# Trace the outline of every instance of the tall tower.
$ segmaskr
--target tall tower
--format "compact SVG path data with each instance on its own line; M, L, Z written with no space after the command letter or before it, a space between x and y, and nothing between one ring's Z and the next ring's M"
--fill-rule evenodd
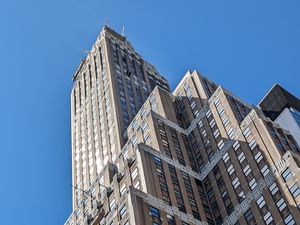
M78 189L85 190L90 189L90 185L96 180L99 174L108 163L115 163L123 145L127 140L126 129L155 86L157 85L165 90L169 90L169 86L167 80L158 73L155 67L143 60L141 56L136 52L126 38L105 26L96 41L91 50L85 59L83 59L73 77L74 85L72 89L71 100L72 126L72 162L73 188L73 207L77 206L83 194Z
M269 118L257 107L249 104L195 71L186 73L174 91L170 93L167 81L158 74L154 67L143 61L124 38L105 26L88 56L81 64L74 76L75 83L72 92L72 130L73 211L65 225L237 225L255 224L293 225L300 220L300 149L292 135Z

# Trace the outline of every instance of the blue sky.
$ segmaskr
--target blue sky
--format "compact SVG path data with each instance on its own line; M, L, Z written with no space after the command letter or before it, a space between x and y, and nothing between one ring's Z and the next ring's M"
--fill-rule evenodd
M71 77L84 54L92 45L106 20L118 31L125 25L126 35L138 52L155 65L170 81L173 89L186 71L196 69L254 105L259 101L276 81L296 95L300 97L300 1L294 0L285 1L271 0L242 1L238 0L216 1L168 1L147 1L59 0L44 1L36 0L19 1L13 0L2 0L0 8L0 72L1 80L0 97L1 101L0 122L0 202L0 210L1 224L62 225L71 211L70 91L72 84Z

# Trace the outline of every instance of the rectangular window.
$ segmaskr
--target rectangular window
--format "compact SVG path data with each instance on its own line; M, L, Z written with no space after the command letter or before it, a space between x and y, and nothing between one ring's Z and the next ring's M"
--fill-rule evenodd
M282 174L282 176L285 182L286 182L292 178L293 176L290 170L289 169L288 167Z
M214 134L215 140L220 134L220 133L218 129L217 128L214 132Z
M140 189L140 184L139 180L134 184L134 188L139 189Z
M230 176L234 171L235 171L233 165L231 164L228 168L227 170Z
M248 176L251 171L249 164L243 169L243 171L246 177L247 176Z
M265 205L265 201L263 196L262 196L256 201L258 206L260 209Z
M221 102L219 98L216 98L215 101L215 105L218 106L219 106L219 105Z
M121 220L124 216L127 210L126 207L126 205L125 205L120 209L119 214L120 214L120 218Z
M116 204L115 198L113 198L110 202L109 204L110 210L113 210L115 208Z
M223 121L223 125L226 127L229 123L229 119L226 117L224 117L222 121Z
M289 189L294 198L296 198L300 193L300 189L297 183L293 184L290 188L289 186Z
M227 132L228 135L231 139L233 137L234 133L234 129L231 127L230 127Z
M281 198L281 200L280 198L276 204L279 210L282 211L286 206L286 204L283 198Z
M247 210L244 214L244 216L247 222L250 222L253 218L254 220L254 216L250 208L249 210Z
M214 127L216 123L214 119L212 119L209 124L210 124L210 127L213 128Z
M258 152L254 157L257 163L258 163L262 160L263 156L262 156L261 152Z
M174 216L172 216L168 214L167 215L167 219L168 225L176 225Z
M159 210L157 208L150 206L150 215L153 217L160 218Z
M265 165L261 170L262 173L264 177L270 172L270 171L267 165Z
M252 191L257 185L257 184L255 180L255 178L253 178L249 183L249 185Z
M253 139L249 144L250 149L253 150L257 145L256 141Z
M250 129L248 126L243 132L243 133L245 136L246 139L251 133Z
M239 141L235 141L233 145L234 150L236 151L240 146Z
M120 194L121 196L125 194L126 190L126 184L124 183L120 188Z
M294 225L295 223L295 222L291 214L289 214L284 220L285 224L288 225Z
M240 161L241 164L245 159L245 156L243 152L238 156L238 160Z
M132 171L131 176L133 181L136 177L137 177L138 173L137 167Z
M238 177L236 177L232 182L233 187L236 189L240 184L239 179L238 181Z
M224 144L223 140L220 140L219 144L218 142L218 148L221 150L224 146Z
M206 116L208 119L211 115L212 114L210 109L208 109L208 111L206 112Z
M229 154L226 152L223 157L224 163L226 163L229 159Z
M272 195L274 195L278 190L278 188L275 182L269 187L269 191L270 190Z
M270 224L273 220L272 216L270 212L267 212L263 218L267 225Z

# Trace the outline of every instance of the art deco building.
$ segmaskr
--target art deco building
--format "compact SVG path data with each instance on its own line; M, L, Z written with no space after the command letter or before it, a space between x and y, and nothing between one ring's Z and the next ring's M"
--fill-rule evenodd
M105 26L88 56L81 64L74 76L74 86L72 92L72 139L73 211L65 225L118 225L163 225L280 224L292 225L300 222L300 192L299 183L300 149L292 135L265 116L259 108L248 104L225 89L212 82L197 72L187 72L173 92L169 91L168 82L149 64L144 61L133 49L127 40Z
M117 164L117 159L124 144L127 140L126 129L155 86L157 85L168 91L169 89L168 83L156 70L153 66L143 60L134 50L129 42L122 36L105 26L89 54L81 63L73 77L74 84L71 97L72 125L72 138L73 186L83 190L89 189L91 185L98 177L103 168L109 163ZM73 206L75 207L79 198L82 194L74 189L73 196Z

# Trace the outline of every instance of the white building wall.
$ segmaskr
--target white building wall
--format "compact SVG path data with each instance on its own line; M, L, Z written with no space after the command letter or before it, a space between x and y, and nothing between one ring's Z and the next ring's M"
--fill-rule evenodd
M290 109L288 108L282 111L282 112L275 121L278 124L283 128L287 130L292 134L299 146L300 146L300 127L298 123L296 121Z

